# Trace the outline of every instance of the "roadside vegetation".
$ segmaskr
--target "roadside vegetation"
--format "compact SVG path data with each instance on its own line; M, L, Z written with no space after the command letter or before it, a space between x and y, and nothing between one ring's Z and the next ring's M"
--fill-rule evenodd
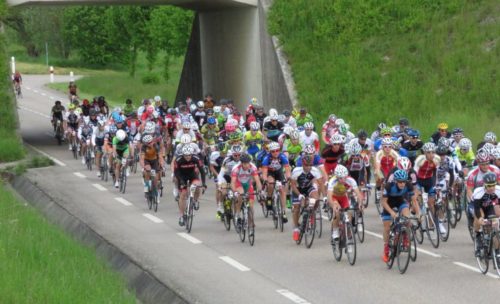
M271 33L279 37L290 61L300 104L307 107L320 124L324 121L330 113L335 113L350 123L355 133L361 128L372 131L381 120L395 125L400 117L405 117L428 138L439 122L446 122L452 127L463 127L466 135L476 142L480 141L485 132L490 130L500 134L500 86L498 82L498 72L500 68L500 5L498 1L490 0L469 1L465 0L380 1L370 0L351 1L347 0L332 1L328 0L275 0L270 12L269 21Z
M135 297L126 288L126 284L121 277L106 266L104 262L96 258L94 251L79 244L58 228L46 221L38 212L28 205L20 202L5 187L0 180L0 228L2 232L0 236L0 270L3 274L0 278L0 302L5 303L136 303Z

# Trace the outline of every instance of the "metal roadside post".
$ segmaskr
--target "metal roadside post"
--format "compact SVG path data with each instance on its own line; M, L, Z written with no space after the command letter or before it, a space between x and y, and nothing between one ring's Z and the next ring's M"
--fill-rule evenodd
M49 70L50 76L50 83L54 83L54 70L53 66L50 66Z

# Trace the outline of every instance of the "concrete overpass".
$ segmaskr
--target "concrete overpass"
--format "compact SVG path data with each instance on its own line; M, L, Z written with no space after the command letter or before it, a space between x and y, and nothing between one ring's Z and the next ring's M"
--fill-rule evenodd
M206 93L212 93L216 99L225 98L232 99L241 108L247 104L250 98L255 97L267 108L274 107L280 109L290 108L296 101L296 96L290 71L286 59L279 49L277 40L267 33L266 12L272 0L7 0L8 4L13 6L24 5L173 5L196 11L177 94L176 101L185 100L188 96L200 101Z

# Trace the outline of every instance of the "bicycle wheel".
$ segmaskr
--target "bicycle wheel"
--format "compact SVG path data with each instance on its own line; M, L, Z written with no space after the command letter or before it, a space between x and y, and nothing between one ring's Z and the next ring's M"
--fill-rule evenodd
M400 233L399 241L397 245L397 254L396 252L398 268L401 274L405 273L407 269L411 255L411 245L410 236L406 227L402 227Z
M346 247L346 249L345 247L347 257L350 265L354 265L356 260L356 239L353 227L352 227L351 223L347 223L346 222L345 227Z
M415 233L415 231L412 226L412 228L410 231L410 242L412 243L412 247L410 253L410 257L412 262L415 262L417 258L417 243Z
M191 197L189 197L188 204L186 210L186 229L188 233L190 233L192 228L193 218L193 204L194 206L193 198Z
M364 218L363 214L360 210L356 210L355 213L355 217L356 229L355 229L359 242L362 243L364 242L365 234Z
M108 165L108 161L107 156L104 156L102 160L103 174L101 175L102 179L106 182L108 181L109 170Z
M363 190L364 197L363 202L363 206L366 208L369 204L369 203L371 192L368 188L365 188L365 190Z
M124 165L121 170L120 187L120 192L124 194L126 189L127 179L126 172L126 168Z
M322 219L323 221L322 215L322 211L321 206L318 205L315 211L316 219L316 233L318 238L321 238L322 234Z
M266 201L268 200L264 200L260 199L258 200L260 205L261 205L262 211L263 214L265 218L268 218L269 213L269 209L268 211L266 204L267 203Z
M90 147L87 147L86 158L87 169L90 171L92 171L92 160L91 156Z
M147 194L147 199L148 209L151 210L152 210L153 202L152 198L151 189Z
M309 211L308 216L306 220L305 230L304 235L305 233L305 242L306 248L310 248L312 246L314 239L316 231L316 215L313 209Z
M245 241L247 225L248 224L248 220L246 211L242 205L240 213L241 216L239 218L241 221L240 227L239 227L238 231L241 242L243 242Z
M157 212L158 210L158 194L156 190L157 189L153 189L152 193L153 195L153 208L154 212Z
M376 198L375 203L378 214L379 215L381 215L382 211L383 211L382 208L380 201L381 200L377 200Z
M255 227L254 222L253 209L249 208L248 209L248 239L251 246L253 246L255 241Z
M488 253L486 249L486 246L483 246L481 249L480 248L479 256L476 257L476 260L481 273L485 274L488 272L489 264ZM484 245L484 237L483 239L483 245ZM476 248L476 244L474 244L475 246ZM477 240L473 241L476 242L476 241Z
M73 142L72 147L72 151L74 159L77 159L78 158L78 154L77 156L78 151L77 146L75 142Z
M440 237L443 242L445 242L448 240L450 233L450 220L451 214L449 210L444 206L442 206L441 209L445 216L444 217L442 220L442 223L445 229L444 234L443 231L440 231Z
M231 203L226 197L226 201L224 203L224 212L222 218L224 225L227 231L230 231L231 227L232 212L231 209Z
M393 265L394 261L396 257L396 248L397 244L392 245L394 246L390 246L389 253L389 258L386 264L389 270L390 269L391 269Z
M413 230L415 235L416 241L417 239L418 244L422 244L424 239L424 232L421 226L422 225L417 225L419 226L414 226Z
M434 217L430 211L428 210L425 216L426 229L426 233L429 239L429 240L434 248L438 248L439 246L439 239L440 241L439 233L439 229L436 224Z
M448 217L448 221L450 225L451 228L455 228L457 223L457 210L455 201L453 199L448 201L448 209L447 213Z
M275 219L276 217L275 228L278 229L278 227L280 231L283 232L283 224L282 209L280 195L276 196L274 201Z
M297 241L296 239L296 244L299 245L300 245L304 235L306 227L307 217L307 211L304 211L300 214L299 219L299 237Z
M339 240L333 240L335 239L331 238L331 243L333 254L334 257L336 261L340 261L342 257L342 249L340 246L340 242L341 244L340 238L343 238L344 236L344 235L343 231L340 231L340 236Z
M499 249L497 254L496 250L493 248L489 251L491 251L491 258L493 262L493 265L496 271L498 276L500 276L500 251ZM494 246L495 242L495 239L497 244L500 244L500 238L497 232L493 238L492 246Z

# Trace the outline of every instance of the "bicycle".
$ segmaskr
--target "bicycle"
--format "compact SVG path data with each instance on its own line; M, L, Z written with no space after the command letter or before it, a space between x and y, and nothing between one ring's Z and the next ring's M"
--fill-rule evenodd
M361 187L360 189L363 195L363 199L362 203L365 209L369 204L369 202L371 194L371 189L372 187L368 184L366 185Z
M130 168L131 166L131 171L135 174L137 171L137 169L139 161L139 150L137 145L135 145L134 149L134 153L132 158Z
M147 200L149 210L153 209L156 213L158 209L158 203L159 201L157 187L154 182L156 175L156 170L152 169L150 171L150 178L148 182L147 180L148 191L145 195Z
M422 192L419 198L420 208L424 216L423 228L421 224L421 229L426 232L427 237L428 236L429 240L434 248L439 248L439 242L440 238L439 233L439 229L436 224L435 218L428 205L428 194L423 191Z
M127 159L123 157L121 161L122 164L120 170L119 184L119 188L120 192L124 194L126 189L127 181L127 173L126 175L127 167Z
M435 216L438 222L438 227L440 239L444 242L448 240L450 232L450 223L451 213L447 206L448 206L446 199L447 193L446 191L442 191L441 187L436 187ZM445 233L442 232L439 224L443 224L445 228Z
M93 159L91 153L91 149L90 145L87 144L87 146L85 156L85 162L86 166L89 171L92 171L92 161Z
M231 222L233 219L233 209L232 205L233 194L229 186L227 189L226 187L226 194L223 199L223 207L224 211L220 216L220 218L224 225L226 230L230 232L231 226Z
M109 171L108 164L108 153L103 153L100 166L101 180L102 180L106 182L108 181L108 173L109 175L108 169Z
M408 267L411 256L412 246L411 238L411 234L409 218L403 216L399 216L394 220L390 230L388 245L389 245L389 260L387 261L387 265L388 269L391 269L396 258L398 267L400 273L403 274L405 273Z
M64 131L63 129L61 120L57 119L56 121L55 136L55 137L57 141L58 145L61 145L63 140L64 135Z
M365 229L363 211L359 208L359 204L358 203L354 198L353 196L350 196L351 206L352 211L353 209L352 226L354 231L357 236L360 243L364 242L365 233Z
M340 219L339 226L339 230L340 236L338 240L333 239L333 236L331 240L332 249L334 257L337 261L340 261L342 257L342 249L344 249L348 259L348 261L351 266L355 264L356 258L356 240L350 218L349 219L348 211L353 210L350 208L348 208L339 212ZM333 233L333 227L332 230Z
M305 244L306 248L310 248L312 246L316 232L317 221L316 210L318 204L318 200L311 198L305 197L305 201L308 206L300 206L300 215L299 219L301 219L299 226L299 237L295 244L300 245L303 237L305 238Z
M22 90L21 87L20 83L16 82L15 83L15 88L14 86L15 93L17 98L23 98Z
M274 183L267 183L270 184L274 184L275 186L273 190L272 197L272 211L273 221L275 229L279 229L282 233L284 229L283 216L282 218L283 212L281 202L281 195L280 191L283 184L279 181L275 181Z
M248 231L248 240L250 245L253 246L255 241L255 231L254 216L253 209L249 205L249 197L253 193L243 193L242 196L242 202L240 212L236 214L234 218L238 218L239 221L235 223L235 228L239 236L241 242L244 242Z
M492 215L488 217L488 219L484 220L482 227L482 233L480 234L480 238L482 246L479 249L479 254L475 257L478 264L479 270L484 274L488 273L489 263L490 258L493 262L493 265L498 275L500 276L500 254L499 250L500 244L499 219L496 215ZM478 240L475 237L475 247Z
M199 188L204 188L201 186L193 185L192 186L190 181L189 180L186 189L189 189L189 198L188 198L186 207L184 211L185 223L185 227L188 233L190 233L191 232L194 215L194 204L195 206L194 195L195 191ZM204 189L203 192L201 193L204 193Z

